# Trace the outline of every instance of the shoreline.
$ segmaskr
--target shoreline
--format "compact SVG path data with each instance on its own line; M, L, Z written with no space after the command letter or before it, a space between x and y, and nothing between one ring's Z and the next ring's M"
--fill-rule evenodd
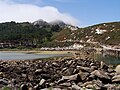
M65 51L42 51L38 50L40 51L36 50L2 50L4 51L0 51L1 52L10 52L11 53L12 52L21 53L34 54L64 54L73 53L77 51L69 51L71 50Z

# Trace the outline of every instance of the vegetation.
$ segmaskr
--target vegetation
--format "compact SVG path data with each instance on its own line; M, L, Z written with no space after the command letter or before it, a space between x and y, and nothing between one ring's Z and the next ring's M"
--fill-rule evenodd
M28 22L18 23L12 21L10 22L0 23L0 43L9 44L10 47L8 48L12 48L23 49L27 47L28 49L33 48L38 48L44 46L50 47L63 46L67 46L71 45L75 42L79 42L81 41L86 42L89 40L93 42L98 42L104 44L115 45L119 45L120 43L120 22L115 22L99 24L83 28L79 28L78 30L71 30L70 28L63 26L65 27L55 24L57 25L51 25L47 24L47 26L34 25L34 24ZM96 34L96 29L105 30L106 30L106 32L102 34ZM4 47L0 45L0 48L2 48ZM3 46L6 47L7 47L7 45Z
M60 27L56 25L49 27L51 26L46 27L42 27L40 28L39 26L35 25L32 24L27 22L21 23L17 23L12 21L12 22L1 23L0 26L0 43L11 43L14 47L15 45L13 44L19 45L16 47L20 48L29 47L33 47L40 46L40 45L51 41L51 38L54 32L58 32L60 29Z
M92 42L98 42L102 44L113 45L119 45L120 43L120 22L113 22L109 23L104 23L91 26L83 28L79 28L78 30L71 30L69 29L63 30L53 36L55 38L54 40L60 41L64 40L67 41L76 42L83 41L85 43L90 40ZM106 30L104 33L100 34L95 33L97 32L96 30L98 29L102 31L103 29L103 31Z

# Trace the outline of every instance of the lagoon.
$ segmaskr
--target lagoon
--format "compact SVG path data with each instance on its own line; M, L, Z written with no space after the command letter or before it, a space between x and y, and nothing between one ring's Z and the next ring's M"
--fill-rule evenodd
M43 58L47 58L57 56L63 56L66 54L31 54L25 53L11 52L0 52L0 60L29 60Z
M53 53L49 54L48 51L46 55L45 53L39 54L30 53L22 52L0 52L0 60L29 60L43 58L48 58L58 56L67 56L71 54L67 54L63 53L63 54L60 52L56 54ZM120 57L112 56L109 55L105 56L101 54L95 54L93 58L96 60L103 61L107 64L116 65L120 64Z

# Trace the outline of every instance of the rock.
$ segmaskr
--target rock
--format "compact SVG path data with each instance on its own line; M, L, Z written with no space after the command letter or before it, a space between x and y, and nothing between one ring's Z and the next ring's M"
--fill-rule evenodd
M113 82L120 82L120 74L118 75L113 76L112 81Z
M66 90L66 89L54 88L47 88L43 89L39 89L42 90Z
M85 87L91 89L100 90L101 89L103 85L101 81L97 80L92 80L94 81L90 81L86 82L82 85L80 86Z
M63 76L62 79L65 80L63 79L67 80L72 81L79 79L77 78L80 78L78 74L74 74L76 75L67 76Z
M65 82L67 83L63 83L59 84L60 86L65 87L70 87L71 85L71 83L69 82Z
M39 84L39 85L43 85L44 84L46 80L44 79L42 79Z
M10 61L4 61L4 63L2 66L2 61L0 61L0 90L1 88L1 87L6 86L10 87L13 90L18 90L14 88L21 88L21 90L64 90L86 90L90 89L103 90L107 90L108 88L112 90L120 90L120 77L119 68L118 70L116 66L116 72L112 69L109 67L107 70L107 65L98 61L92 60L88 58L88 60L84 59L70 59L62 58L62 59L54 61L51 59L47 61L48 60L27 60L29 61L23 60L15 62L14 60L14 63ZM85 88L85 89L83 88L84 86ZM51 87L53 88L48 88Z
M22 72L22 77L24 77L24 79L27 75L23 73Z
M116 87L116 86L111 84L107 84L103 86L105 90L119 90L120 89L115 89Z
M28 86L24 84L23 83L20 87L20 90L28 90Z
M109 79L111 78L106 74L107 73L99 70L94 70L96 71L91 72L91 74L96 76L100 78Z
M58 82L59 85L59 83L63 83L67 81L75 81L77 83L81 81L81 79L79 75L77 74L69 76L62 76L62 80L61 78Z
M37 69L35 72L35 74L41 74L42 70L43 69Z
M49 74L41 74L41 77L46 80L49 79L51 79L51 75Z
M81 86L80 88L79 86L75 84L73 85L72 86L72 90L75 90L73 89L77 90L81 90Z
M65 70L61 73L66 76L71 75L73 74L74 70L74 68L69 68Z
M90 84L89 84L85 86L87 87L85 88L93 89L94 87L94 85Z
M102 69L106 69L107 71L108 67L103 61L102 62L101 60L100 68Z
M79 66L79 69L83 71L89 72L93 71L90 69L92 68L86 67Z
M108 72L111 73L115 71L111 68L108 68Z
M87 80L86 79L90 74L86 72L81 72L82 73L79 73L80 76L82 80L83 81Z
M8 85L8 80L4 79L0 79L0 85Z
M35 85L37 86L34 86L34 90L40 90L40 86L39 85Z
M4 73L2 72L0 72L0 77L3 77L4 75Z
M91 66L91 70L93 71L98 69L99 68L95 66Z
M115 69L116 73L120 74L120 65L118 65Z
M60 65L55 62L54 62L51 64L55 67L60 67L58 66Z

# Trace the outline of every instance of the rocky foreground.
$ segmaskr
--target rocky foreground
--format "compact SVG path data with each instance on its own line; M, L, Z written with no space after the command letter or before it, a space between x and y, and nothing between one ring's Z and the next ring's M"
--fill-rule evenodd
M52 60L47 61L45 60L35 60L17 61L0 61L0 90L89 90L120 90L120 74L118 69L117 73L114 69L111 68L107 65L102 62L97 61L93 60L74 59L71 58L64 58L64 59L52 61Z

